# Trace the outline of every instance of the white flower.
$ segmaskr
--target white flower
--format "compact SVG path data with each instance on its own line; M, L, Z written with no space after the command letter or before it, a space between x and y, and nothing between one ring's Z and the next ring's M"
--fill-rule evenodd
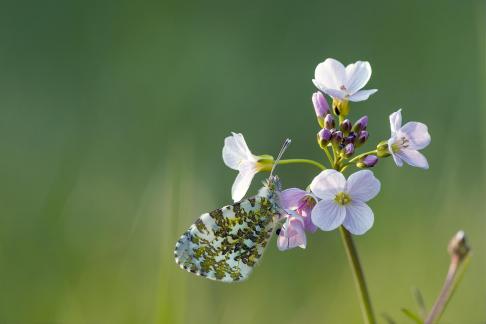
M335 99L341 100L342 101L347 100L355 102L366 100L371 95L377 91L377 89L367 90L361 90L370 79L372 71L369 62L358 61L345 67L342 63L332 58L328 58L323 62L317 65L313 82L318 89Z
M240 171L234 182L232 188L232 198L235 202L241 200L245 195L255 174L262 170L270 169L272 164L273 158L269 156L256 156L252 154L248 147L242 134L232 132L232 135L225 138L222 156L225 164L232 169Z
M402 126L401 127L402 122L401 109L398 110L390 115L391 138L388 141L388 149L398 167L402 167L404 161L409 165L425 169L429 168L427 159L418 151L426 147L432 141L426 125L419 122L409 122Z
M311 190L318 198L322 199L316 205L312 211L311 217L314 224L324 231L330 231L342 225L352 234L359 235L363 234L372 227L374 220L374 216L372 211L366 202L376 196L380 190L380 181L374 177L373 172L366 170L359 171L353 174L346 180L343 174L335 170L329 169L322 172L314 178L310 186Z

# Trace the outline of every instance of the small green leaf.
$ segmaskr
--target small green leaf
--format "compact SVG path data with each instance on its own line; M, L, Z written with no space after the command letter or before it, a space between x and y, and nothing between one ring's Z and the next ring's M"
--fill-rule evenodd
M420 315L423 317L425 317L427 313L424 299L422 294L420 290L419 289L414 287L413 289L412 287L412 293L415 300L418 306Z
M402 312L408 317L414 321L418 324L423 324L423 320L415 313L409 309L403 308L402 307Z

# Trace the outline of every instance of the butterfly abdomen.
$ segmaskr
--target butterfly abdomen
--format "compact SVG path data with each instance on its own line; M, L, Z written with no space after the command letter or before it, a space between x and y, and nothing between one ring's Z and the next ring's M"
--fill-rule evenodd
M246 279L262 255L264 249L271 237L275 224L275 204L265 196L258 196L230 205L202 215L195 222L181 237L176 244L175 251L175 261L185 270L211 279L232 282Z

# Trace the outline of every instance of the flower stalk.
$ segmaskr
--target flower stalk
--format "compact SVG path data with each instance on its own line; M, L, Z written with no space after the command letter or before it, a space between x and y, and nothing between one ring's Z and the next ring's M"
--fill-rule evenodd
M460 282L465 271L469 263L470 257L470 248L466 243L465 236L463 231L459 231L452 239L449 245L449 252L451 256L451 260L445 282L436 301L424 323L427 324L431 324L438 323L439 320L454 292Z
M361 308L364 320L366 324L375 324L376 322L370 298L365 279L363 270L360 262L357 250L352 237L351 233L342 226L339 229L341 236L348 258L354 276L355 282L359 297L360 303Z

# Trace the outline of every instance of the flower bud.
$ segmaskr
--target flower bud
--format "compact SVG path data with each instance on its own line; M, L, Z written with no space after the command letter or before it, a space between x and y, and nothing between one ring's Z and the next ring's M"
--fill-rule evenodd
M381 158L383 157L387 157L391 155L388 149L388 144L387 140L383 140L385 141L381 141L377 146L377 156Z
M317 140L321 148L325 148L330 141L332 136L332 135L331 131L325 128L324 128L320 130L317 135Z
M370 168L374 166L378 163L378 157L375 155L368 155L364 157L356 164L358 168Z
M340 124L340 129L344 134L348 134L352 127L352 125L349 119L344 119Z
M344 138L344 144L348 144L350 143L355 144L356 138L356 134L353 132L351 132L348 136Z
M356 121L352 129L354 132L358 133L363 130L366 130L368 122L368 117L366 116L364 116L362 117Z
M340 131L334 131L332 134L332 140L334 144L341 144L341 143L343 139L343 133Z
M455 257L461 260L465 257L466 257L470 250L470 248L467 243L464 231L460 230L462 231L457 232L454 237L453 237L449 243L448 247L448 251L451 256L451 257Z
M330 130L331 128L332 130L335 126L335 122L333 116L331 114L327 114L324 119L324 127Z
M355 149L354 144L350 143L346 145L343 150L343 153L345 157L349 157L353 155Z
M329 112L329 106L324 96L321 92L317 92L312 95L312 100L316 115L317 118L320 126L324 128L324 118Z
M360 145L364 144L367 140L369 136L369 135L368 131L364 130L359 133L357 141L358 145Z

